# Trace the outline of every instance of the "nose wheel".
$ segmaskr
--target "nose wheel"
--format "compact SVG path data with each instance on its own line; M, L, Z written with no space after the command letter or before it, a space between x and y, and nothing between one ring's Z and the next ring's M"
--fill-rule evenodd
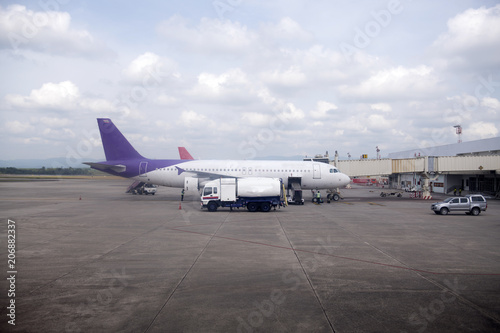
M329 193L327 195L327 203L330 203L332 201L338 201L342 198L338 192L336 191L329 191Z

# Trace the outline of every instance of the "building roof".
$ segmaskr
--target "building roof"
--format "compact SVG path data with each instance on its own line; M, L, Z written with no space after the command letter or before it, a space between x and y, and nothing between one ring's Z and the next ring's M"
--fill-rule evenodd
M387 154L390 159L396 159L411 158L421 156L446 156L469 155L489 155L500 154L500 137L493 137L495 138L484 139L459 143L430 147L417 148L409 150Z

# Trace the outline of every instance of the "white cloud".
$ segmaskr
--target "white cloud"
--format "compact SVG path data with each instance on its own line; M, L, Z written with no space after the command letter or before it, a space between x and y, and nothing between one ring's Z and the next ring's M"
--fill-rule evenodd
M439 84L439 79L432 67L422 65L414 68L408 68L401 66L391 68L378 71L370 77L362 82L358 85L342 85L340 88L341 93L347 97L365 99L389 99L393 100L429 98L440 94L443 88Z
M497 54L500 54L500 45L498 37L500 34L500 4L490 8L482 7L475 9L471 8L448 20L447 25L448 29L445 33L441 34L433 44L433 49L440 54L441 59L441 63L447 66L470 67L500 65L500 59Z
M303 85L307 82L306 74L302 72L299 66L294 65L284 71L274 70L271 72L265 72L261 74L262 79L265 83L269 85L283 87L287 88L294 87L298 87Z
M270 122L269 115L264 114L255 112L244 112L241 116L241 120L243 124L255 127L264 127L269 126Z
M26 133L30 132L34 130L34 128L29 122L23 121L25 122L17 121L9 121L5 123L4 128L7 132L15 134Z
M464 133L467 133L467 136L473 139L483 139L497 136L499 131L494 123L488 122L479 121L479 122L472 123L467 129L464 129Z
M46 108L68 110L74 107L75 103L80 96L79 88L70 81L65 81L58 83L44 83L41 88L32 90L29 96L15 95L7 95L5 98L7 102L14 107L27 108Z
M214 121L210 119L204 115L191 110L185 110L181 112L181 114L177 122L180 125L186 128L192 129L195 128L200 129L213 127L215 125Z
M386 112L384 113L388 113L392 111L392 107L389 104L385 103L377 103L375 104L371 104L370 106L372 110Z
M114 53L107 48L104 44L98 41L86 30L79 30L71 28L71 17L69 13L56 11L36 11L30 10L21 5L10 5L5 8L0 6L0 48L17 51L26 49L46 53L53 55L76 56L80 56L94 58L104 58L109 59L114 57Z
M263 23L260 29L261 31L260 35L267 38L271 38L275 40L281 40L304 41L308 41L312 40L312 34L306 31L302 28L298 22L289 17L284 17L277 23Z
M483 106L493 110L500 111L500 102L498 99L490 97L486 97L482 99L481 104Z
M175 15L160 23L157 30L160 35L172 41L176 42L190 50L212 53L241 53L245 51L249 51L257 38L256 34L240 23L227 20L223 20L207 18L202 18L197 26L190 27L187 19L179 15Z
M394 120L390 120L385 118L383 115L373 114L372 113L367 119L368 126L370 130L378 131L383 130L387 130L394 126L395 122Z
M315 110L310 111L310 116L315 119L324 119L328 117L328 116L332 114L332 111L337 110L338 108L335 104L324 101L319 101L318 100L317 105Z
M284 107L282 112L279 115L280 118L285 120L286 121L298 120L302 120L305 116L304 112L300 109L296 107L293 103L286 103L285 107Z
M75 133L70 129L66 128L52 129L54 128L45 128L42 133L44 137L44 139L49 139L58 140L56 141L64 140L76 137Z
M143 85L146 87L161 85L164 80L168 77L180 78L180 74L176 70L176 64L171 60L151 52L147 52L140 55L131 62L122 72L125 78L130 82Z
M239 68L233 68L219 75L207 72L203 72L198 75L196 85L190 90L186 92L190 98L213 102L226 103L245 103L249 101L253 94L253 88L245 73Z
M155 102L160 105L169 106L175 105L178 101L177 98L174 97L165 93L161 93L156 97L156 101Z
M105 99L89 98L81 96L79 89L75 84L70 81L64 81L59 83L46 83L42 85L40 89L33 89L28 96L24 96L17 94L10 94L5 96L5 100L7 104L15 108L32 109L45 109L65 111L87 110L97 112L116 112L115 106Z
M72 120L65 118L47 117L43 117L39 119L39 122L46 126L56 128L67 127L73 124L74 123Z

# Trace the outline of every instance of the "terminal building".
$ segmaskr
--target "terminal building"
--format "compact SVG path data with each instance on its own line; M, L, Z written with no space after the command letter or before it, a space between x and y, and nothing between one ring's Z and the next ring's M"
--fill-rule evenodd
M388 158L367 160L339 160L335 162L337 167L352 178L364 178L384 176L388 176L390 188L409 189L431 193L453 194L455 189L459 192L466 193L480 192L489 195L500 197L500 137L492 138L439 146L413 149L389 154Z

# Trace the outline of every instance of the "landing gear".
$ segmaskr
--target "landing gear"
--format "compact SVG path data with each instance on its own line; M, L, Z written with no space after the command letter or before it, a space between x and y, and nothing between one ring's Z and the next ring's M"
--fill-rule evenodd
M327 203L330 203L332 201L338 201L342 198L338 192L334 190L335 191L329 190L327 192Z

